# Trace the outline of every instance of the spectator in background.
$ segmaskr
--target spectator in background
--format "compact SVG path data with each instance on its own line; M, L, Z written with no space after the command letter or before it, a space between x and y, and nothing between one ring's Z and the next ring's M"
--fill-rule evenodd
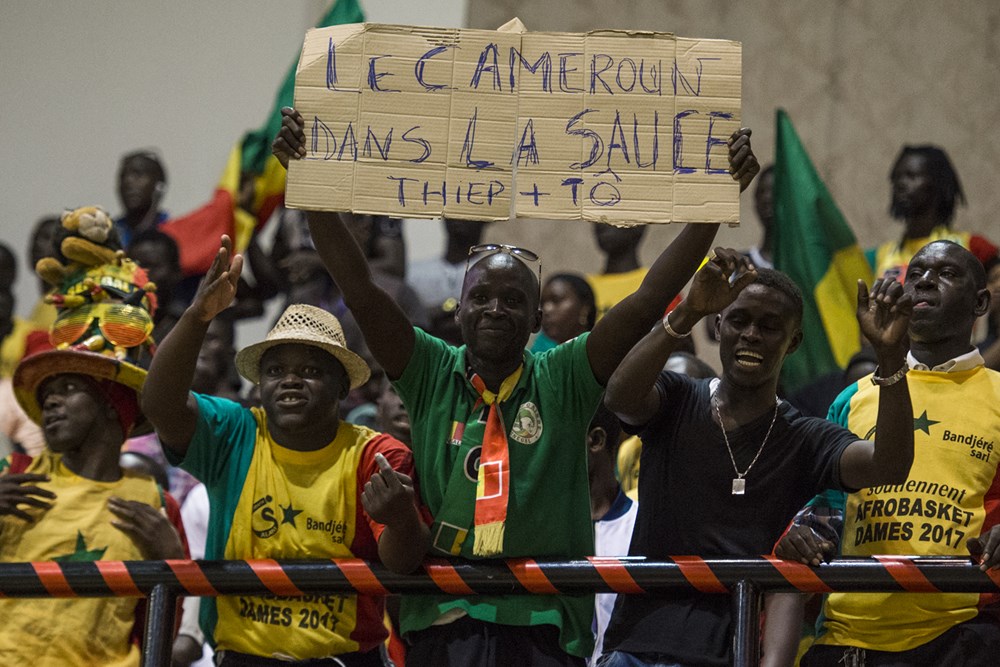
M587 437L588 459L588 472L591 502L591 517L594 523L595 553L596 557L624 556L628 554L638 507L638 503L623 492L615 475L618 445L621 434L621 426L617 416L601 404L591 422ZM595 639L595 649L588 661L589 667L594 667L602 654L604 633L610 620L617 595L612 593L596 594L594 623Z
M900 240L887 242L867 252L876 276L887 276L898 280L906 275L906 267L911 257L927 243L937 240L950 240L969 250L982 263L998 252L997 247L981 236L951 229L956 205L965 205L965 197L956 172L946 152L935 145L903 146L891 170L892 197L889 211L893 218L902 221L904 229Z
M758 178L754 196L755 211L762 230L762 234L759 243L749 249L744 253L756 268L773 268L772 243L772 235L774 216L774 165L769 165L763 168Z
M37 262L45 257L57 255L55 240L61 227L61 219L57 216L46 216L37 221L29 239L28 254L28 270L33 273ZM28 319L33 329L47 331L55 321L56 309L51 304L45 303L44 298L51 288L40 276L37 280L39 298L33 307L32 312Z
M153 338L157 341L162 341L179 319L189 302L177 293L177 289L182 280L182 276L177 245L173 238L156 229L145 229L134 234L127 248L127 255L146 269L149 279L155 283L158 305L154 322Z
M17 259L10 247L0 242L0 293L5 293L5 306L10 312L1 313L0 327L0 378L10 378L25 352L26 340L29 334L37 328L34 323L14 315L14 287L17 277Z
M877 366L877 360L873 351L866 345L852 356L843 370L836 370L820 376L787 398L790 403L806 416L826 418L831 405L842 390L875 371Z
M445 218L442 222L445 232L445 246L443 255L412 264L408 273L408 280L420 299L426 312L428 326L431 333L453 343L461 338L454 315L461 294L465 265L470 248L480 243L484 232L489 223Z
M536 337L531 349L535 353L542 352L574 338L583 333L592 329L596 320L596 305L593 290L582 276L569 273L553 274L546 280L541 292L542 330Z
M324 309L336 316L341 323L349 347L364 356L366 347L354 316L345 304L340 291L325 270L313 244L303 211L284 209L280 213L272 246L268 254L256 237L248 249L247 256L257 284L257 295L266 301L280 294L284 297L284 308L297 303L312 305ZM397 302L413 323L424 327L426 322L420 300L411 287L398 277L373 267L373 276L380 286ZM352 234L359 245L368 252L374 221L374 216L352 216Z
M594 223L593 232L599 249L606 259L602 273L589 274L587 278L593 290L597 307L596 320L600 319L615 305L638 288L647 272L646 268L641 266L638 251L647 228L642 224L629 227L622 227L601 223Z
M17 402L14 393L11 378L0 376L0 460L15 451L22 451L36 457L44 448L44 437L40 428L30 419ZM12 292L0 288L0 341L4 341L14 327L13 314L15 300Z

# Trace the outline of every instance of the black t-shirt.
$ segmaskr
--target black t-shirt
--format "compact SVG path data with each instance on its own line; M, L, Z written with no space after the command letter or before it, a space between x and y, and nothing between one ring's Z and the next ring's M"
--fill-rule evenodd
M841 488L839 470L840 453L858 437L826 420L803 416L788 403L782 401L770 436L759 457L745 477L745 495L732 495L732 482L736 475L720 428L712 419L710 380L697 380L664 371L656 383L662 401L657 415L639 431L643 444L640 467L639 508L629 554L657 559L673 556L730 557L757 556L770 553L774 543L798 510L818 492L828 488ZM729 595L680 593L669 596L619 596L605 639L605 651L621 650L633 653L658 654L686 664L729 665L731 601ZM774 413L770 412L727 434L739 471L745 471L763 442Z

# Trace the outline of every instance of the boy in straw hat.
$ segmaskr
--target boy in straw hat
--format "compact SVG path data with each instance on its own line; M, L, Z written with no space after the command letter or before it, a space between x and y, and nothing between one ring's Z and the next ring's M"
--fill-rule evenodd
M61 307L49 338L56 348L29 354L17 366L13 379L15 396L27 415L43 429L46 449L36 457L14 454L0 461L0 561L81 561L185 558L180 510L150 477L124 471L119 465L119 451L139 417L138 394L147 373L135 363L137 352L149 346L151 301L144 297L145 288L151 289L141 268L119 255L111 262L67 272L65 281L57 286L59 301L75 305ZM0 664L132 666L139 665L141 629L136 621L137 598L111 597L64 600L0 600Z
M581 558L593 554L585 436L606 382L628 350L647 333L697 268L713 241L718 225L688 225L652 265L638 291L622 300L591 331L540 355L523 351L530 335L540 329L539 257L529 250L498 244L472 246L456 317L465 345L456 348L411 326L398 306L373 282L363 254L338 215L309 210L309 226L315 246L357 320L372 353L397 388L410 414L414 455L424 501L434 516L432 545L436 554L453 556ZM592 650L593 596L403 596L400 627L412 640L407 665L460 666L529 664L539 666L581 665ZM303 118L287 107L272 151L283 164L307 156ZM732 135L728 146L731 173L744 189L759 169L750 147L748 129Z
M413 465L409 450L394 438L338 420L338 405L350 389L362 385L371 373L363 360L347 348L339 321L327 311L301 304L289 306L264 341L245 347L235 357L241 375L258 385L263 408L248 409L225 399L189 392L202 340L211 321L233 301L243 257L231 254L232 242L223 236L222 247L191 304L157 351L141 401L171 459L206 483L211 507L205 558L228 559L355 557L380 561L396 571L409 572L419 565L428 544L428 530L420 515L411 478ZM387 633L383 623L383 598L366 595L330 595L297 597L252 596L211 598L202 608L202 626L226 666L282 664L368 666L385 665L382 648Z

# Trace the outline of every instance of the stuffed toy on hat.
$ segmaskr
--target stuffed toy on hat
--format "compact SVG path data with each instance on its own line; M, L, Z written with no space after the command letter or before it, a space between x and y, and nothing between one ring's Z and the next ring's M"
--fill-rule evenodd
M45 299L57 308L57 317L50 336L55 349L74 348L109 354L124 360L130 348L152 349L152 317L156 309L155 284L149 281L145 271L125 256L119 245L113 221L101 207L84 207L66 213L62 216L58 247L61 257L43 257L36 265L36 273L55 288Z
M121 251L121 246L112 219L102 208L94 206L90 206L64 212L61 218L61 229L56 233L58 252L65 260L61 261L59 257L46 257L39 260L35 267L36 272L44 281L53 286L59 287L73 274L82 268L91 267L114 262Z
M156 306L155 285L149 281L145 270L124 255L118 245L112 221L99 207L87 207L67 213L62 219L64 237L58 246L63 258L49 257L39 261L35 268L40 276L56 288L45 299L57 308L56 318L49 332L50 350L27 356L18 365L13 381L16 399L36 423L42 415L36 392L47 378L61 373L75 373L113 382L137 392L144 382L146 373L140 364L156 350L151 334Z

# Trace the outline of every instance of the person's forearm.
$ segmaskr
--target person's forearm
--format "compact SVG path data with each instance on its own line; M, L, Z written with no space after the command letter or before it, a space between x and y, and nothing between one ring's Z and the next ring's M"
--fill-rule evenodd
M914 441L913 410L906 377L891 386L880 387L871 474L875 477L866 486L881 484L897 484L906 481L914 456ZM905 365L905 357L899 353L885 358L879 354L879 373L892 374Z
M420 518L415 507L410 515L391 526L386 526L379 539L378 548L379 557L383 564L392 571L402 574L407 574L413 572L423 560L428 550L430 542L429 529Z
M638 290L611 309L608 314L597 323L588 343L588 350L591 343L601 348L599 354L591 355L593 369L598 380L605 383L619 363L628 352L650 329L663 314L665 309L697 270L712 244L719 226L718 224L688 224L680 234L660 255L649 270Z
M363 334L370 351L392 380L398 378L406 367L413 349L414 334L409 320L393 299L374 282L370 268L364 254L345 223L337 213L309 211L307 215L312 239L320 258L343 295L345 303L351 310Z
M653 328L625 357L608 381L605 398L605 403L608 408L620 416L634 415L636 408L641 405L653 387L670 354L676 350L682 339L668 334L662 324ZM683 335L689 333L701 317L690 312L682 302L668 317L671 327L676 334Z
M164 442L173 445L186 444L194 432L195 418L188 405L189 392L195 371L198 357L209 323L200 321L189 307L159 346L151 364L141 396L143 414L151 421Z
M913 458L913 410L905 375L899 382L880 388L874 442L858 441L846 450L841 460L841 480L847 488L862 488L883 484L898 484L906 481ZM904 365L905 359L901 351L890 355L879 353L878 358L878 373L883 377L889 377Z

